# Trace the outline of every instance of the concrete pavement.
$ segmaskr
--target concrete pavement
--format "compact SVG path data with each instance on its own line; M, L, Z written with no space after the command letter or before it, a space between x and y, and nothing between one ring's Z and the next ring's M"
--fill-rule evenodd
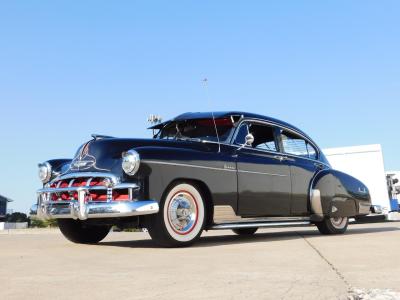
M400 265L399 261L400 239L400 222L350 225L347 235L321 236L315 227L304 227L260 230L254 237L239 237L228 231L212 231L204 233L200 241L192 247L175 249L157 248L146 233L112 233L99 245L79 245L68 242L57 230L25 230L0 233L0 282L2 299L70 299L74 297L81 299L248 299L346 299L349 288L378 289L389 288L400 292Z

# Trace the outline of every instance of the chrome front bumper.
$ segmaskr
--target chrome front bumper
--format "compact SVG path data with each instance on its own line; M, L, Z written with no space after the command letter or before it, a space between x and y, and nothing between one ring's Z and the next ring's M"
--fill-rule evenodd
M157 201L147 200L141 201L124 201L99 203L101 202L82 203L78 201L74 201L51 203L41 203L32 206L30 212L31 216L41 219L49 219L53 218L57 219L62 218L68 218L84 220L91 218L114 218L153 214L159 212L159 207Z
M159 211L159 207L158 202L151 200L138 200L132 198L132 191L139 188L137 185L120 183L110 188L99 186L90 186L55 188L45 188L38 190L38 197L37 204L32 206L30 211L30 215L39 219L64 218L69 218L83 220L91 218L115 218L154 214ZM129 189L130 200L124 201L113 201L112 197L112 189ZM77 199L65 201L52 201L52 194L61 192L77 192ZM108 200L100 202L92 201L88 198L88 194L94 190L107 190Z

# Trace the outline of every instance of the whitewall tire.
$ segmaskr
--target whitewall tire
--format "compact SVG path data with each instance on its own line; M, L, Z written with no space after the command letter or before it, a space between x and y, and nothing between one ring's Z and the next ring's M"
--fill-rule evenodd
M149 216L150 221L148 230L153 240L163 246L171 247L186 246L191 244L199 238L204 227L205 215L206 214L204 200L199 188L193 184L184 182L180 182L169 189L166 193L160 204L160 211L158 214Z

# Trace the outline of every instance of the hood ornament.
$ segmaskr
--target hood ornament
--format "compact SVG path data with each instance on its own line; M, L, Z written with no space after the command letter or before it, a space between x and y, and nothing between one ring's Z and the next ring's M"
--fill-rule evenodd
M80 152L72 161L70 167L70 169L75 171L86 170L92 168L92 167L99 170L104 170L109 171L105 169L96 168L96 158L92 155L89 154L89 147L91 143L96 140L92 140L88 142L82 147L82 148Z

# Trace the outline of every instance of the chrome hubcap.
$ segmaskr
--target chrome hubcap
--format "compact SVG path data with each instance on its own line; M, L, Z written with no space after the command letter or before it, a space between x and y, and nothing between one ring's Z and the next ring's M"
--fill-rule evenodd
M172 197L169 203L168 208L168 220L173 230L179 234L186 234L190 232L195 227L197 220L198 214L196 201L191 194L184 192L180 192Z
M344 227L346 223L347 218L343 217L335 217L331 218L331 220L332 225L336 228L340 228L339 229Z

